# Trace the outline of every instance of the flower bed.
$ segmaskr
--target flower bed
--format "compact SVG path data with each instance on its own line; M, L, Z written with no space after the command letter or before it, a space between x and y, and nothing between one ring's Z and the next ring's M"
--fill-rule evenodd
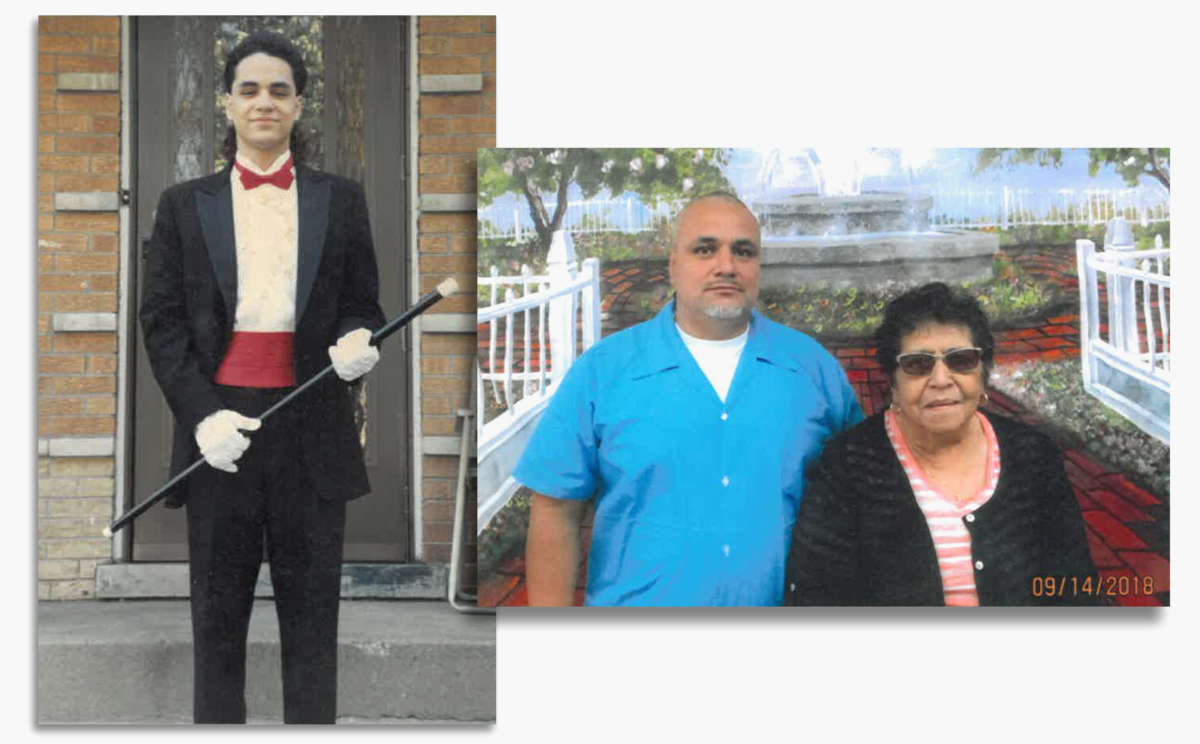
M868 339L881 321L884 307L891 300L910 289L911 285L896 284L874 289L851 288L834 290L823 287L803 287L763 291L758 306L764 314L779 322L824 340ZM994 327L1004 328L1025 320L1043 317L1074 300L1065 296L1057 285L1034 276L1023 269L1002 252L995 259L993 278L986 281L957 285L977 299Z
M1027 362L995 367L990 382L991 386L1013 398L1043 420L1060 441L1087 452L1090 457L1123 473L1138 485L1164 501L1169 501L1170 483L1170 449L1084 391L1079 360L1075 359L1058 362Z
M520 487L505 506L495 515L484 530L477 537L477 558L478 574L482 580L496 575L509 559L523 552L529 521L529 516L532 494L527 488Z

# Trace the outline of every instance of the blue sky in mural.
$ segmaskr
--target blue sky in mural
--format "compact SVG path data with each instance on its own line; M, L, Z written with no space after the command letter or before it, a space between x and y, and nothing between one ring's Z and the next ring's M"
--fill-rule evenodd
M860 160L864 190L888 189L892 190L951 185L1045 189L1128 188L1123 180L1111 166L1104 167L1094 178L1088 175L1088 149L1082 148L1064 150L1063 164L1059 168L1028 165L1012 167L995 167L976 173L974 168L980 148L931 149L865 148L856 152L849 148L840 148L840 153L836 148L829 160L845 159L857 156ZM769 151L740 149L733 152L726 174L741 192L750 188L761 170L762 160L770 156ZM796 150L783 155L799 156L804 151ZM1147 177L1147 185L1154 182Z

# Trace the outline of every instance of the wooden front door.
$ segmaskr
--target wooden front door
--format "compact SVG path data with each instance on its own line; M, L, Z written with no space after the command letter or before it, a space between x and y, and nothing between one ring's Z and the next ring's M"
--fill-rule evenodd
M245 33L263 28L286 34L303 53L310 77L299 126L306 127L315 151L307 163L313 167L354 179L365 187L380 275L382 307L389 318L399 313L407 293L406 190L406 19L396 17L144 17L135 21L134 194L137 256L135 306L140 297L144 247L150 236L159 195L168 185L215 172L226 125L220 102L225 57ZM361 430L373 492L348 505L345 560L403 562L411 559L411 485L409 477L409 414L408 333L390 339L376 368L357 389ZM133 502L141 502L167 480L173 420L146 360L139 329L133 355L134 409L131 457ZM187 558L184 511L154 507L132 525L132 556L135 561L179 561Z

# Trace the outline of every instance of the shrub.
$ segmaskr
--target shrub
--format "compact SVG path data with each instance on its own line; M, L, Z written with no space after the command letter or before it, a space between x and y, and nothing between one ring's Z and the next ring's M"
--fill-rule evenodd
M529 524L529 515L532 493L522 486L514 494L510 500L493 518L484 530L478 535L477 546L477 568L479 577L493 577L509 559L523 552Z
M837 290L816 286L763 290L758 304L764 314L786 325L825 339L865 338L870 336L881 321L885 304L909 289L911 285L892 283L881 287L866 289L853 287ZM1004 327L1019 321L1039 316L1067 301L1055 285L1038 279L1021 268L1003 253L999 253L995 260L992 280L958 285L978 300L993 326Z

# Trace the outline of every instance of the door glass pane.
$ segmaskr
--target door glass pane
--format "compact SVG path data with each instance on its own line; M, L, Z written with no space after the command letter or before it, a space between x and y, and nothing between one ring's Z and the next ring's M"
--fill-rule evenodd
M326 22L331 26L329 35L337 35L337 41L327 61L329 74L336 83L336 100L329 102L336 120L331 139L336 172L361 183L366 179L365 99L366 91L366 73L364 55L352 51L369 48L364 19L354 17L331 17Z
M327 157L327 167L362 184L366 179L365 102L366 80L363 51L369 47L364 32L364 19L355 17L328 17L326 66L335 92L327 104L331 115L331 131L327 133L327 144L330 150ZM374 386L368 378L361 378L351 387L356 427L369 464L375 464L375 453L368 438L369 409L368 400Z
M204 66L208 60L204 36L207 31L207 24L204 19L197 17L182 17L175 20L172 31L174 47L177 51L173 108L176 141L172 174L174 184L206 175L203 167L205 148L204 120L205 112L195 103L200 100L204 84Z

